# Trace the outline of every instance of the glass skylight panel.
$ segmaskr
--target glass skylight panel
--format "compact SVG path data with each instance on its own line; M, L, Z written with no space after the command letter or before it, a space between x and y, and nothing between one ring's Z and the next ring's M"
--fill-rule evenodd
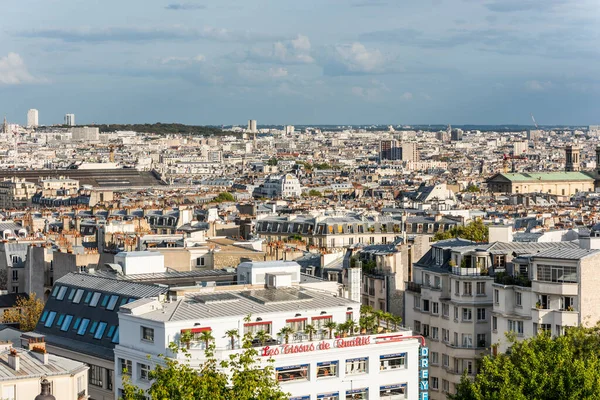
M53 323L56 316L56 312L52 311L53 312L50 312L47 318L44 326L47 327L51 327Z
M113 343L117 343L118 345L119 341L119 327L117 327L112 340L111 342Z
M62 286L58 292L57 296L57 300L63 300L68 288L66 286Z
M79 335L84 335L87 329L87 328L90 321L88 318L82 320L78 330L77 333Z
M90 329L90 333L93 334L94 334L98 325L98 321L93 321Z
M98 326L95 335L94 333L94 338L97 339L101 339L103 335L106 328L107 324L106 322L100 322Z
M101 296L101 293L97 292L95 292L92 297L89 306L92 307L96 307L99 300Z
M48 312L49 311L45 310L42 315L40 321L40 322L44 323L46 321L48 314Z
M107 303L108 303L109 295L105 294L102 300L101 305L102 307L106 307Z
M90 301L93 293L91 292L87 292L84 302L86 304L88 304Z
M106 308L108 310L114 310L115 307L118 299L118 296L116 295L112 295L110 298L110 300Z
M108 338L112 338L115 331L116 326L112 325L111 327L110 325L107 335Z
M62 322L61 331L63 331L64 332L68 330L70 325L73 318L73 316L71 315L67 315L65 318L63 324Z
M75 322L73 328L75 330L77 330L79 328L81 321L81 319L82 318L78 317Z
M73 303L78 304L80 302L83 295L84 291L83 289L78 289L74 297L73 302Z
M71 288L70 292L69 293L68 299L70 302L73 298L76 291L76 289L75 288Z
M53 289L51 296L52 297L56 297L57 294L60 288L60 286L55 286Z
M57 321L57 326L61 326L63 322L65 316L64 314L60 314Z

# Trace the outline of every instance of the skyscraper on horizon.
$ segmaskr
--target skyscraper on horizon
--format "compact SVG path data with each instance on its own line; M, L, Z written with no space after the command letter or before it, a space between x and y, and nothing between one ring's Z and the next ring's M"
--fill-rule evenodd
M37 109L29 109L27 115L27 127L35 127L39 126L39 113Z
M65 114L64 120L64 124L68 126L75 126L75 114Z
M256 132L257 130L257 121L255 120L249 120L248 123L248 131L252 132Z

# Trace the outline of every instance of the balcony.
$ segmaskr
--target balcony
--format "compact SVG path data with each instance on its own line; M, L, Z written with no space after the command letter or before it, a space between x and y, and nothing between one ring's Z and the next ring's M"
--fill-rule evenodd
M488 274L486 270L478 268L463 268L458 266L454 266L453 268L452 266L452 274L462 276L487 276Z
M405 290L421 294L421 284L414 282L406 282L407 285Z
M532 285L531 281L527 277L519 275L515 276L507 275L503 273L497 273L494 277L494 283L505 285L511 285L523 287L531 287Z

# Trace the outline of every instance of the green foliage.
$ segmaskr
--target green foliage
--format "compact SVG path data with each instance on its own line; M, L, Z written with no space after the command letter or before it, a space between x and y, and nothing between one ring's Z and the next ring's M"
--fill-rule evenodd
M299 234L296 234L288 236L287 240L290 241L295 241L304 242L304 238Z
M553 338L547 332L517 343L513 336L510 354L490 355L483 358L478 375L472 380L464 374L457 388L457 394L448 396L454 400L501 400L505 399L524 400L591 400L600 398L600 324L590 328L580 327L568 328L565 335Z
M140 400L144 398L155 400L192 400L203 399L226 400L285 400L289 398L289 394L282 392L275 377L275 372L272 364L274 360L269 360L267 366L263 366L257 350L252 344L252 333L246 333L243 337L240 351L230 355L228 359L217 362L214 356L215 347L211 340L212 336L200 337L209 346L205 349L206 360L197 370L187 364L192 360L187 346L171 342L170 351L176 354L181 353L185 355L186 361L182 362L163 355L159 356L160 362L150 374L152 381L150 389L146 392L136 387L128 380L124 380L124 394L121 400ZM238 332L232 330L225 333L234 342L234 338L239 336Z
M461 238L478 242L487 242L489 239L489 228L485 225L481 219L477 219L464 226L456 226L445 232L437 232L434 236L433 240L436 241L457 238Z
M274 158L269 159L267 163L267 165L272 166L276 166L278 163L278 159L276 157L272 157Z
M202 136L219 135L234 135L234 132L225 132L220 128L212 126L196 126L173 123L160 123L158 122L153 124L112 124L108 125L104 124L95 126L99 128L101 132L126 131L134 131L144 133L151 133L161 135L176 134Z
M479 193L480 191L479 187L475 186L477 185L470 184L466 189L465 191L471 193Z
M221 203L222 202L230 202L235 201L235 200L232 194L227 192L222 192L216 197L215 197L213 201Z
M312 197L321 197L322 195L323 194L319 191L314 189L311 189L308 193L309 196Z
M332 166L330 164L326 163L316 163L312 165L314 166L313 167L318 170L327 170L332 169Z

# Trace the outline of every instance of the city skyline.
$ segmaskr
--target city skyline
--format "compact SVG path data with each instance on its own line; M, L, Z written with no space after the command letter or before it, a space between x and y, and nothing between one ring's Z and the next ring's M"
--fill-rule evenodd
M595 22L599 12L593 1L515 1L453 2L437 0L408 4L380 1L290 2L264 3L190 1L182 3L166 1L91 4L78 5L62 0L50 4L32 0L5 4L6 24L0 39L0 112L14 122L24 123L23 109L40 109L40 125L60 123L67 112L76 114L80 124L102 123L173 122L202 125L230 124L254 118L265 124L529 124L532 112L541 125L598 124L597 110L600 104L600 79L595 67L600 56L596 45L600 30Z

